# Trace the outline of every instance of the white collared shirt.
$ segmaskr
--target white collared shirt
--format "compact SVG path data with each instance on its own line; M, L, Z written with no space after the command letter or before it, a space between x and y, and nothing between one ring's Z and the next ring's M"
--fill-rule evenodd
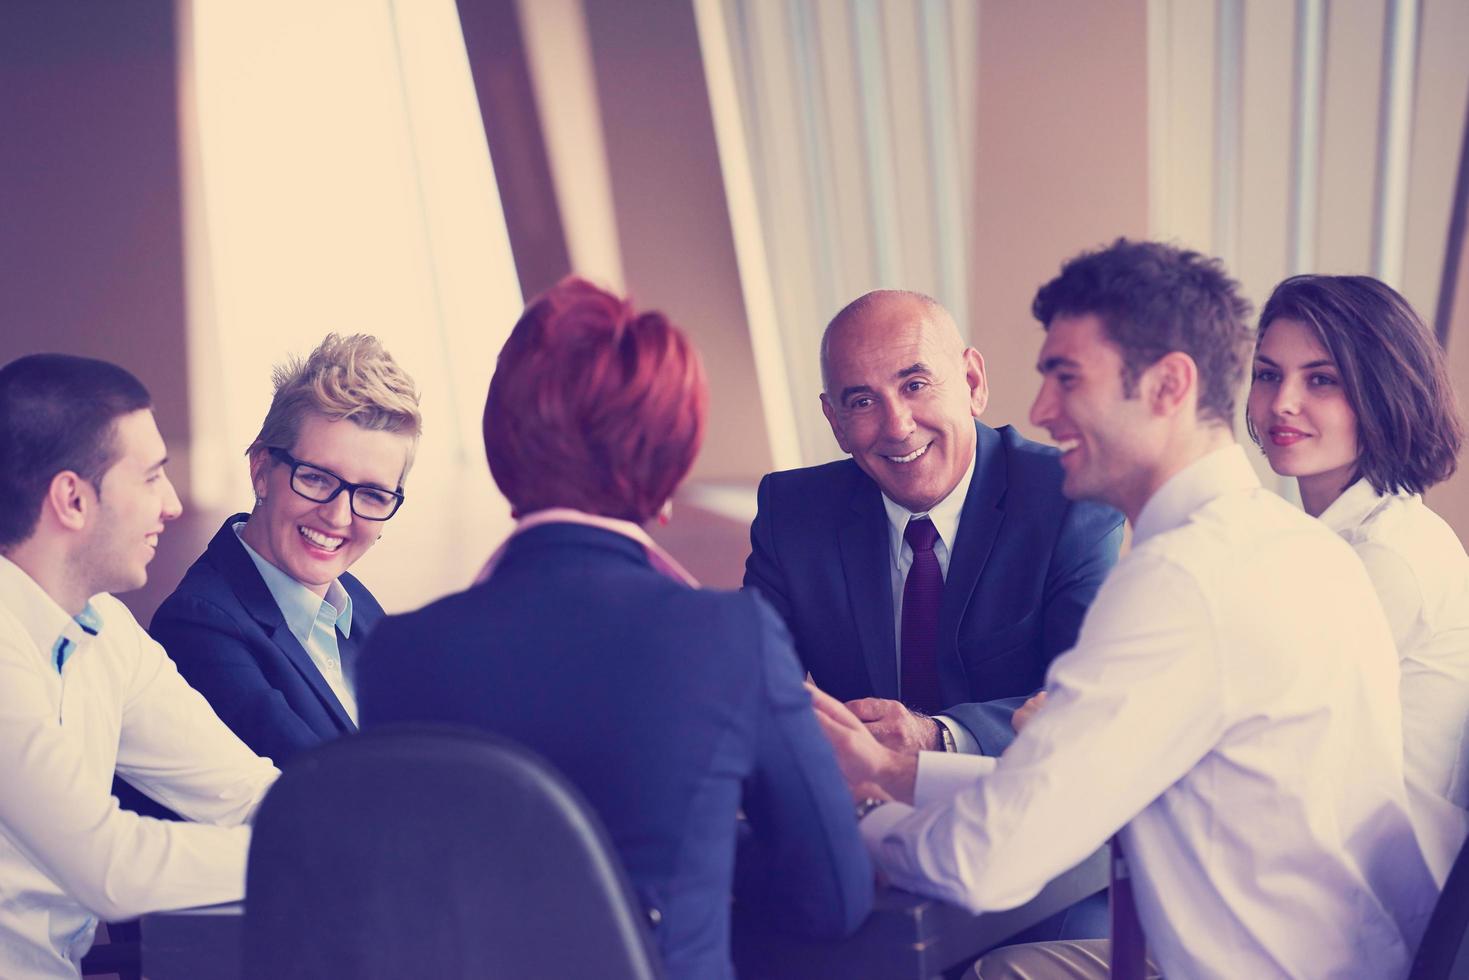
M203 698L183 681L160 646L148 637L121 602L106 593L91 599L99 631L91 637L22 569L0 556L0 977L77 977L79 957L90 947L97 918L126 919L148 911L235 900L243 896L249 818L278 773L268 760L258 758L220 722ZM180 813L218 827L157 820L120 811L110 789L114 770ZM63 633L76 643L58 672L52 652Z
M914 513L882 494L882 500L887 518L890 559L890 581L893 598L895 639L902 636L902 603L906 578L913 561L913 550L904 537L910 520L926 517L932 522L937 533L934 551L942 576L946 581L952 546L956 539L963 509L976 467L978 451L976 446L967 469L959 482L944 499L925 512ZM955 751L978 754L980 746L966 728L943 714L934 718L947 733ZM901 641L895 644L898 675L901 679Z
M1000 758L922 753L914 809L900 803L878 807L861 824L879 866L893 884L981 909L1013 908L1120 832L1151 954L1165 976L1199 978L1336 976L1403 977L1438 893L1413 834L1402 774L1398 673L1391 637L1361 565L1328 529L1262 488L1237 445L1201 458L1158 489L1138 518L1132 551L1113 569L1090 608L1075 647L1054 661L1048 675L1049 701Z
M1320 515L1320 519L1351 546L1365 566L1387 616L1400 658L1405 773L1425 855L1441 885L1469 834L1469 558L1454 531L1415 494L1378 495L1367 480L1357 480Z

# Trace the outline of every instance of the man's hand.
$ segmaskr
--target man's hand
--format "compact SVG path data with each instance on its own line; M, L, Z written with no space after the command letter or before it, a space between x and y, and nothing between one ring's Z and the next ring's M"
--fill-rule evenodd
M1046 692L1042 690L1030 698L1012 714L1012 725L1017 734L1032 720L1045 704Z
M846 707L863 722L878 742L887 748L902 752L912 752L944 749L939 723L927 715L913 712L898 701L879 698L863 698L846 702Z
M896 751L880 744L862 721L840 702L808 682L807 688L812 697L817 719L834 749L839 767L856 799L880 795L904 802L912 803L917 771L917 751ZM874 787L882 792L873 792Z

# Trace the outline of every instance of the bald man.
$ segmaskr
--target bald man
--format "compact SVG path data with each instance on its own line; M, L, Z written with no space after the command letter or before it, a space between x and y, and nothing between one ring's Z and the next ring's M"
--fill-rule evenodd
M950 314L932 298L908 291L877 291L862 296L840 311L827 327L822 342L822 409L847 460L768 475L761 482L744 582L764 595L785 619L801 659L817 685L847 703L884 745L901 750L946 750L998 756L1014 737L1011 715L1042 684L1049 662L1074 644L1083 615L1119 552L1123 517L1109 507L1065 500L1058 451L1024 439L1008 426L995 430L977 421L987 404L988 388L983 357L964 342Z

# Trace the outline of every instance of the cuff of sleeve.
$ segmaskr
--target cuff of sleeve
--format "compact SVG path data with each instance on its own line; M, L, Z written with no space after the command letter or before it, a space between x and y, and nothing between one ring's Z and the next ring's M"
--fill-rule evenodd
M936 752L920 752L914 794L915 806L921 807L937 801L945 801L951 798L959 791L971 785L977 780L994 771L997 761L994 757Z
M874 808L859 822L859 831L871 856L877 858L883 839L896 825L913 812L914 808L901 802L893 801Z
M982 748L966 727L946 715L936 715L932 716L945 733L945 750L960 753L977 755L982 753Z

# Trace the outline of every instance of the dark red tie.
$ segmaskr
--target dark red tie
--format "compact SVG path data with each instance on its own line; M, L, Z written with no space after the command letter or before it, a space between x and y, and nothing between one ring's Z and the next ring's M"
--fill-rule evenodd
M1146 973L1146 943L1135 901L1132 881L1120 840L1115 836L1110 843L1111 868L1109 898L1111 924L1110 973L1111 980L1144 980Z
M912 708L930 715L942 710L936 663L937 629L943 586L943 577L933 548L939 534L931 521L927 517L910 519L903 535L914 553L903 591L901 635L901 694L903 702Z

